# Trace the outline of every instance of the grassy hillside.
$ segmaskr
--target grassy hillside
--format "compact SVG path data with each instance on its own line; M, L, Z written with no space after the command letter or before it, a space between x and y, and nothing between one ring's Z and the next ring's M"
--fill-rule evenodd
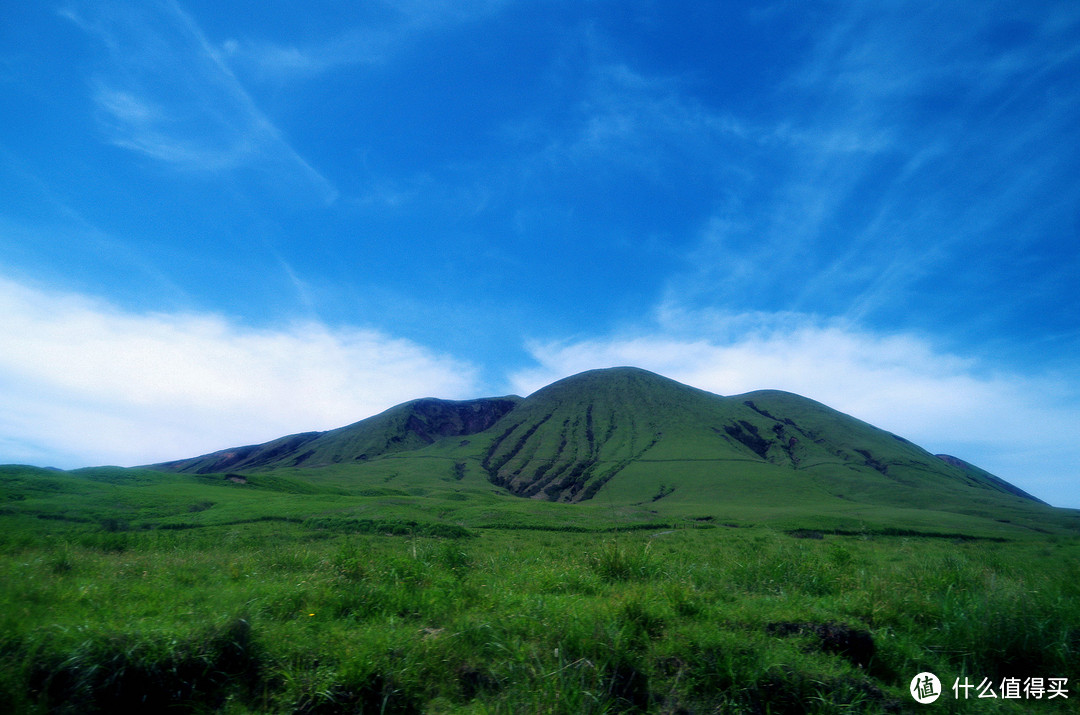
M360 486L348 467L251 474L244 483L216 476L105 468L72 472L0 467L0 704L3 713L155 711L248 713L670 712L918 712L906 689L913 674L930 670L945 684L942 712L1072 713L1080 671L1080 513L1048 509L1050 535L989 519L954 514L916 530L869 528L839 534L809 509L783 514L748 511L727 524L698 511L681 518L642 506L550 503L497 493L479 473L433 485L417 458L387 456ZM1069 677L1071 700L956 700L949 688L956 678Z
M334 464L361 462L378 456L420 448L444 437L468 435L485 430L514 408L521 399L515 396L464 401L455 401L426 398L408 402L351 425L326 432L308 432L288 436L263 444L232 448L202 456L151 465L154 469L187 473L238 472L300 466L316 467Z
M620 368L587 372L552 384L528 397L452 402L427 399L407 403L351 426L306 438L302 435L154 467L199 474L222 483L245 479L250 491L281 480L336 489L359 500L329 511L347 516L371 511L466 525L531 524L553 519L562 524L622 524L688 520L736 523L768 523L780 528L826 528L834 530L912 530L938 533L1003 534L1024 530L1044 533L1071 526L1073 521L988 473L956 460L946 461L897 436L802 397L778 391L760 391L726 398L698 390L643 370ZM562 511L541 505L547 502L572 503L578 508Z
M716 431L717 425L733 420L732 409L718 397L641 370L625 369L593 371L562 380L533 394L495 427L482 463L494 482L519 495L558 501L583 501L591 498L628 465L644 458L662 459L676 455L681 459L749 458L755 455Z
M600 498L576 505L524 499L492 486L478 469L463 469L459 479L451 459L413 457L387 457L365 465L286 470L240 475L176 475L144 470L101 468L63 472L24 467L4 467L0 473L2 515L29 524L82 524L102 532L205 529L260 521L301 523L311 519L336 520L346 525L356 520L382 523L413 522L451 528L480 528L605 530L716 524L857 533L918 533L1018 539L1031 535L1070 535L1080 530L1080 513L1017 500L1010 504L996 497L955 510L858 504L813 491L792 492L779 468L772 489L787 488L784 499L775 504L762 501L762 490L770 487L758 481L739 492L733 487L697 491L697 498L677 499L678 490L665 496L658 489L649 497L631 502ZM681 475L670 470L665 477L674 485Z

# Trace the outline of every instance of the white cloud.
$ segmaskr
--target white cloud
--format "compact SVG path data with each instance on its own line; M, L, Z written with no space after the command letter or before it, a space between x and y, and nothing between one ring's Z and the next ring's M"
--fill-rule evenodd
M273 329L249 329L214 314L135 314L91 298L31 287L0 278L0 315L4 315L0 343L0 461L25 461L71 467L102 463L138 464L190 456L231 446L264 441L292 432L333 428L359 420L401 402L426 395L450 398L476 397L476 377L473 367L406 340L394 338L370 329L333 329L314 322Z
M221 48L229 63L240 70L251 72L260 80L280 81L297 78L309 78L340 66L359 65L374 65L384 62L394 37L387 33L378 31L353 30L317 46L298 46L262 40L243 40L231 39L223 43Z
M909 439L932 451L954 453L1057 505L1080 507L1080 470L1080 398L1067 382L1048 377L989 371L976 362L940 351L918 335L873 333L841 322L828 322L793 313L771 315L763 313L734 315L691 313L668 306L660 312L656 330L632 335L531 344L530 351L539 366L513 375L513 387L525 395L557 379L588 369L622 365L638 366L718 394L733 395L759 389L780 389L804 395Z

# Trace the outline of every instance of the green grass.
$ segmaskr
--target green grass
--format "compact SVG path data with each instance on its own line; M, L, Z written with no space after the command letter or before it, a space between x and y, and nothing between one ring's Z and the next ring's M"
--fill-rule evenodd
M7 712L115 712L126 707L203 712L839 712L878 712L911 705L906 682L927 669L949 684L960 677L1080 677L1080 545L1075 538L1028 539L1006 542L870 535L796 538L770 528L685 528L604 532L472 529L469 537L435 538L403 530L402 535L354 534L315 522L258 521L200 528L109 531L91 522L30 521L10 514L4 518L0 579L0 710ZM1057 702L949 702L955 712L1069 712L1067 703ZM873 643L873 655L839 650L812 630L827 624L843 633L865 632Z
M0 711L93 713L123 710L244 713L389 712L851 712L914 711L906 686L915 672L937 672L948 692L936 707L942 712L1069 712L1079 694L1066 701L955 701L949 688L956 677L1068 677L1073 690L1080 681L1080 543L1076 536L1040 534L1014 525L967 534L942 525L934 537L879 526L837 534L827 522L816 532L788 530L811 520L807 512L737 528L714 518L651 517L647 508L534 503L469 486L469 476L416 497L405 473L379 486L348 483L345 473L254 475L245 486L216 477L161 475L134 470L93 470L74 473L4 468L0 529Z

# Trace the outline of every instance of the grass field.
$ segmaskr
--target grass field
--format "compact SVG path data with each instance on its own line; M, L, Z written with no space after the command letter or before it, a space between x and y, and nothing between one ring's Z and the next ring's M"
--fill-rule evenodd
M958 521L937 532L868 528L832 533L808 530L809 514L727 523L712 517L671 516L665 523L649 512L599 505L540 504L448 483L447 490L416 494L388 483L349 490L330 473L320 484L292 475L253 475L244 486L224 479L109 469L70 473L24 468L0 468L0 712L116 712L122 709L242 712L921 712L1076 712L1080 691L1080 539L1066 527L1043 533L988 520L986 529L960 533ZM955 678L976 683L1007 678L1069 678L1070 699L959 699L950 690ZM917 705L906 690L913 675L934 671L946 692L934 706Z

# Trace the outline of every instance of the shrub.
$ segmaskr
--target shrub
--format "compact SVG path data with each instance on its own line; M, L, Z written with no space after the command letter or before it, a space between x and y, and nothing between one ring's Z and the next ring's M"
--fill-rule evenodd
M637 548L633 548L620 544L616 537L604 541L599 549L589 555L589 565L594 572L603 579L610 582L646 579L654 575L655 569L651 561L651 541Z

